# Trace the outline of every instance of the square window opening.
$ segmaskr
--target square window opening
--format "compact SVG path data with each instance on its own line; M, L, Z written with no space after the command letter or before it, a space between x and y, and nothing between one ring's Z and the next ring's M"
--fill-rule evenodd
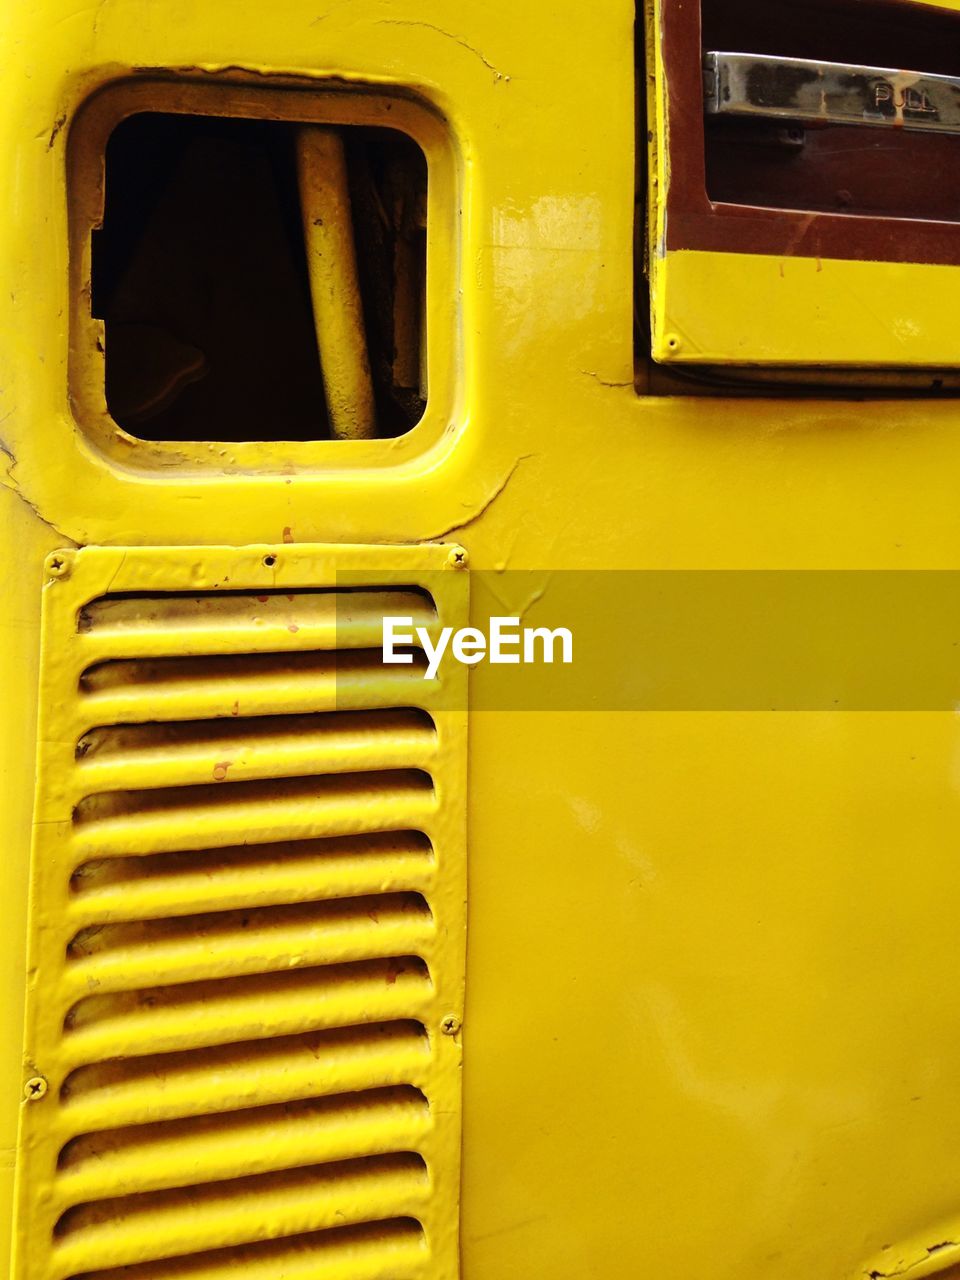
M90 311L103 327L106 404L113 421L131 436L150 441L304 441L399 437L423 416L427 392L425 338L427 162L419 145L398 129L141 111L116 125L106 145L102 225L92 232Z

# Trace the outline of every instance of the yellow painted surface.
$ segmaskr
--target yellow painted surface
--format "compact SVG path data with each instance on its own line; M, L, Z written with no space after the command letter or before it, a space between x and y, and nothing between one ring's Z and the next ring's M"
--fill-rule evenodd
M459 1196L461 1037L444 1031L445 1019L462 1021L465 930L464 786L466 753L462 667L428 684L412 668L369 674L361 661L382 630L378 609L428 611L415 586L430 591L428 627L465 623L468 575L450 564L446 547L370 548L279 545L245 549L93 548L55 552L46 561L25 1061L14 1274L21 1280L57 1280L119 1266L155 1267L180 1254L197 1254L213 1277L242 1271L245 1247L259 1250L248 1264L282 1268L290 1237L310 1274L436 1276L456 1270ZM387 590L362 590L367 570L383 575Z
M335 437L362 439L375 435L373 390L367 354L352 225L346 161L342 139L334 130L303 128L297 134L298 170L305 244L307 249L314 317L328 407Z
M959 268L925 264L864 262L682 250L668 253L655 272L654 350L657 360L675 364L798 365L897 368L913 365L950 367L960 362L960 340L954 327L942 322L952 307L960 278Z
M296 543L462 541L476 569L960 568L960 410L951 402L637 398L632 387L633 11L629 3L457 6L446 0L288 0L270 10L227 2L17 0L2 25L0 292L3 579L2 1009L0 1151L10 1160L24 1078L19 1056L38 669L38 623L44 556L55 547L281 544L285 527ZM468 789L469 917L464 1045L461 1257L464 1280L685 1278L705 1269L718 1280L848 1280L922 1261L918 1276L957 1261L946 1241L960 1239L960 1008L953 968L956 945L959 727L955 714L702 713L591 716L484 712L471 716ZM69 277L65 150L73 111L96 88L140 68L179 68L221 84L245 67L264 89L275 72L345 92L354 82L417 95L437 123L430 293L430 406L420 426L401 439L206 452L207 462L129 445L125 463L75 424L69 394ZM956 327L944 291L930 290L915 353ZM421 1260L402 1231L389 1242L404 1266ZM331 1275L357 1275L357 1252L332 1261Z

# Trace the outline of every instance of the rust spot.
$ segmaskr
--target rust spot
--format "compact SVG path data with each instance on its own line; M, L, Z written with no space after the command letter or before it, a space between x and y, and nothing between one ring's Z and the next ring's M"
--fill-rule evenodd
M219 782L226 781L228 769L232 766L232 761L228 760L216 763L213 769L213 777L215 781Z
M239 700L235 700L231 708L231 716L239 716Z
M287 628L289 632L293 633L297 633L299 630L299 626L295 623L290 623Z
M294 540L291 527L286 525L283 530L282 541L286 544L293 543Z
M266 603L269 601L269 597L266 595L261 595L256 597L257 601L261 603Z
M399 975L405 971L403 966L395 962L391 962L388 966L386 977L386 984L391 986L395 984Z
M58 136L64 127L66 122L66 115L62 114L56 119L48 141L48 150L52 149Z

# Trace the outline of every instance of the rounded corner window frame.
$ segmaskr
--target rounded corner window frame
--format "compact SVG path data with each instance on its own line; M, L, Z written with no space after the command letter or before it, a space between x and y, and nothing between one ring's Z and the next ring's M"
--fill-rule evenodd
M160 478L181 479L187 474L215 477L240 470L266 476L391 468L427 453L447 438L459 411L460 326L457 310L459 291L458 221L460 174L453 138L443 115L427 100L407 86L340 81L328 75L318 78L236 72L226 79L218 73L180 74L158 70L102 85L79 106L68 129L66 166L69 248L69 292L67 386L73 424L82 437L108 464ZM397 437L365 440L154 441L129 434L110 414L106 403L104 325L91 312L92 239L103 220L106 145L114 129L127 118L146 112L275 120L279 122L391 128L409 137L422 151L427 165L426 314L428 390L424 416L408 431Z

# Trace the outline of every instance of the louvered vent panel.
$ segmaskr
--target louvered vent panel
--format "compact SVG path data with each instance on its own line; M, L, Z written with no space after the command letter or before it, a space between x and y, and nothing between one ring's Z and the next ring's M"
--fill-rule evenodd
M426 682L422 663L384 668L380 653L382 617L403 614L430 628L466 622L466 579L442 548L85 549L53 560L44 593L41 725L19 1202L17 1280L274 1280L278 1277L444 1278L457 1275L460 1018L463 1002L465 693L462 668Z

